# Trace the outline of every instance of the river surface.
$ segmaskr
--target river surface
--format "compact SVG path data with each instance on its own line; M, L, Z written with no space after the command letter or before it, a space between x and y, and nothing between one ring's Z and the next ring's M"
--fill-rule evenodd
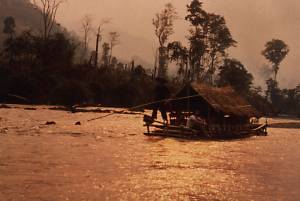
M269 128L269 137L254 137L241 140L223 141L191 141L168 138L148 137L143 135L142 115L115 115L95 121L89 122L85 120L106 114L86 113L70 113L50 110L45 106L32 106L38 110L24 110L25 105L17 108L7 109L0 109L0 201L61 201L136 200L221 200L296 201L300 200L300 129ZM292 121L300 124L298 120L277 119L269 121L282 122ZM45 121L56 121L55 125L45 125ZM81 121L81 126L74 125L76 121Z

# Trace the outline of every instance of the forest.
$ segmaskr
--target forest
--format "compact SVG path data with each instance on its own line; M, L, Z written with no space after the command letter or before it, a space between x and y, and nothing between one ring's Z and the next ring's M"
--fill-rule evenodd
M30 2L31 6L37 8L41 16L42 29L38 31L29 29L18 31L18 21L12 16L6 16L3 20L2 41L0 57L0 102L10 103L41 104L47 104L71 106L77 104L100 104L105 106L128 107L149 102L153 99L156 78L163 78L168 80L168 86L174 93L187 83L192 82L198 82L217 87L226 86L231 86L261 112L267 115L287 114L292 115L300 115L300 83L296 88L288 89L282 89L276 79L282 62L290 52L289 46L283 40L270 38L260 52L265 58L272 76L266 80L266 89L255 85L255 78L239 60L230 57L227 50L239 44L233 37L224 17L220 15L206 11L201 1L193 0L187 5L184 19L189 25L187 32L187 45L182 41L170 41L171 37L174 33L174 24L179 18L178 13L171 3L166 4L162 10L153 17L153 34L159 45L157 49L157 61L152 70L148 69L132 61L128 62L121 61L113 54L114 47L120 44L118 32L114 31L109 32L109 39L105 42L102 37L108 20L104 20L97 28L95 47L90 47L88 43L91 27L90 20L87 15L81 22L84 34L82 38L72 37L70 33L58 25L56 14L63 1L55 0L39 0L43 3L38 5L35 1ZM168 73L170 66L176 66L177 72L173 74Z

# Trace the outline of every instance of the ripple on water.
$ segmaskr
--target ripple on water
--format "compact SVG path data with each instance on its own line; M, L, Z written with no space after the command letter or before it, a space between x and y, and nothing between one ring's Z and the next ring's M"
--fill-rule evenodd
M12 118L24 118L24 114L16 115L10 114L6 117L7 121L1 123L1 127L10 128L9 135L0 138L0 192L5 191L9 198L15 198L14 192L23 192L30 197L39 196L37 200L56 200L48 194L38 194L33 189L42 190L39 192L50 192L54 190L62 198L73 200L215 200L260 200L264 201L279 200L295 201L300 199L300 129L270 128L270 135L266 137L255 137L241 140L223 141L192 141L143 136L142 116L126 115L113 116L77 127L73 126L74 122L96 117L97 114L72 115L68 113L44 110L42 115L38 111L30 111L34 117L42 120L53 119L57 122L56 126L38 129L40 137L17 135L22 126L16 127ZM24 191L22 188L26 182L42 181L48 181L51 185L44 185L39 189L37 185ZM23 123L22 129L31 129L35 123L22 119L19 121ZM84 133L76 138L64 133ZM19 111L11 110L12 114ZM56 188L54 184L60 184ZM34 174L29 171L35 170ZM35 133L34 129L29 131Z

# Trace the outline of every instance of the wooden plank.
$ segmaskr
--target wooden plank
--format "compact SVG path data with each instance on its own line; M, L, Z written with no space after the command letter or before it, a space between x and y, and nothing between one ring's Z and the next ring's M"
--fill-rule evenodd
M218 127L222 129L215 129L215 127L208 127L207 129L199 130L195 130L187 128L183 126L162 125L152 124L150 125L146 125L144 126L151 127L158 129L151 132L150 133L149 131L147 135L156 136L168 137L185 138L195 137L202 138L226 139L227 138L240 138L248 136L259 135L266 135L265 129L266 131L267 126L266 124L262 125L252 125L254 126L258 126L253 129L251 129L249 124L249 128L244 127L243 129L223 129L220 127Z
M178 126L166 125L159 125L154 124L150 125L143 125L146 126L162 129L166 129L177 130L182 130L194 132L195 130L182 126Z
M262 130L267 128L267 124L264 124L254 129L251 130L256 131Z
M150 134L146 133L146 135L151 136L167 137L183 138L192 139L197 138L201 139L199 138L203 138L203 137L193 134L184 134L180 133L166 132L156 131L158 132L151 132Z

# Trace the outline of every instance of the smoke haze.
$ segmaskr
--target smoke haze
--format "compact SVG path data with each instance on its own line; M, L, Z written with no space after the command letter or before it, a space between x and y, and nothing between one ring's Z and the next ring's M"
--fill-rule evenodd
M296 0L288 0L284 1L272 0L213 0L205 0L204 5L207 11L216 13L224 16L235 40L238 42L238 46L229 50L230 56L238 59L255 75L259 75L261 71L261 67L268 62L260 55L265 43L273 38L277 38L286 42L290 48L290 53L283 62L280 69L278 77L281 87L293 87L300 83L299 77L300 73L298 65L300 61L300 57L297 56L300 48L300 43L298 39L300 35L300 1ZM128 60L133 56L138 56L151 65L154 61L154 51L157 44L156 39L153 32L152 19L156 13L160 11L166 3L172 2L182 19L176 22L176 32L171 40L184 40L187 33L188 26L183 19L186 13L186 5L191 1L185 0L157 0L153 1L145 0L69 0L59 11L58 20L69 29L75 31L80 35L80 19L87 14L93 16L95 25L103 18L112 18L112 22L106 31L117 30L121 33L121 44L115 48L115 52L120 58ZM256 83L263 84L263 76L256 76Z

